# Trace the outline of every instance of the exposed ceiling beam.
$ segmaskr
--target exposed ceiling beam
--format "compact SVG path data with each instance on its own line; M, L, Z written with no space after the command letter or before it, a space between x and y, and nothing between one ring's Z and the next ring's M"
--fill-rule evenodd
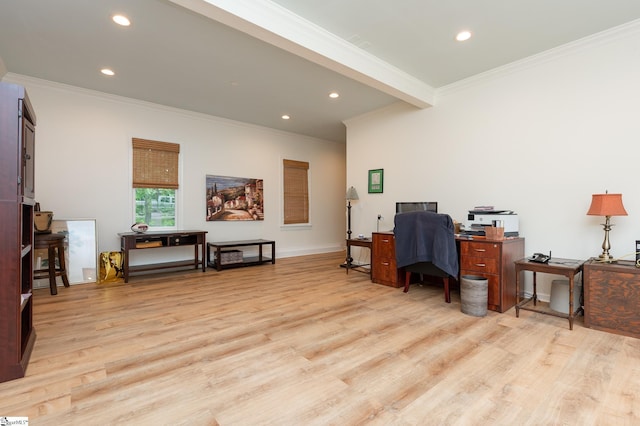
M269 0L169 0L176 4L301 57L395 97L419 108L431 107L434 103L434 89L420 80L385 62L341 38L306 20Z

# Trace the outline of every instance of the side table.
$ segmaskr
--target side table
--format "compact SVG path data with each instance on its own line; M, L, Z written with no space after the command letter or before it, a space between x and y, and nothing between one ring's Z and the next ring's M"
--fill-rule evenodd
M583 270L584 260L567 259L559 258L551 258L548 263L540 263L532 262L526 258L514 261L516 276L516 295L517 299L516 310L516 317L519 317L519 313L520 309L546 314L568 319L570 331L573 329L573 322L575 315L582 308L574 309L573 303L574 281L577 274ZM536 275L538 272L566 276L569 280L569 309L568 314L536 308L537 302L537 292ZM520 301L520 287L522 271L529 271L533 272L533 296ZM533 306L526 306L526 305L533 300Z
M230 241L218 242L211 242L207 243L207 261L210 267L215 268L219 273L222 269L259 265L266 263L275 264L276 259L275 254L275 240L255 239L253 240ZM225 262L222 255L225 249L243 247L258 246L258 256L244 257L240 251L240 258L229 262ZM267 257L263 255L263 245L271 245L271 257ZM214 252L214 258L211 257L212 248Z
M370 270L366 271L359 269L355 269L370 265L371 264L361 264L353 265L353 259L351 255L351 247L355 246L368 248L371 252L372 242L371 238L362 238L360 239L347 239L346 242L347 255L346 260L346 273L348 274L350 269L358 270L360 272L370 273Z

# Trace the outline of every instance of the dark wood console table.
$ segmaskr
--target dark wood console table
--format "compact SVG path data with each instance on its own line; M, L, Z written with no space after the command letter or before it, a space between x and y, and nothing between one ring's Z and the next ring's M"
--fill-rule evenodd
M210 267L214 268L220 272L222 269L258 265L269 262L275 265L275 241L271 240L257 239L252 240L216 242L207 243L207 261ZM228 249L250 246L258 246L259 253L257 257L244 257L242 252L237 253L240 258L230 258L227 263L223 258L223 254L230 254L233 250ZM267 257L263 256L263 245L271 245L271 257ZM211 259L211 249L213 248L215 252L215 258Z
M121 239L121 248L123 255L124 281L127 282L131 273L153 270L192 266L197 270L200 265L204 273L206 270L206 263L204 259L204 254L207 231L191 230L181 230L169 232L159 231L154 231L143 233L127 232L118 234ZM194 246L194 256L193 260L188 260L142 265L130 265L130 251L142 249L155 249L173 247L179 246ZM199 251L202 253L202 259L200 259Z

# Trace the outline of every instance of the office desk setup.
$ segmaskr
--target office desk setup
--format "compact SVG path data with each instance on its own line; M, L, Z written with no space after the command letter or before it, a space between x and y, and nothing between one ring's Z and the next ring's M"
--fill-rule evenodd
M640 338L640 320L638 296L640 292L640 267L631 261L620 261L605 263L592 259L588 260L569 259L544 256L524 258L524 238L517 236L517 227L512 234L493 238L471 233L454 234L459 263L458 282L462 276L478 276L488 279L487 309L502 313L515 306L516 317L520 317L520 311L525 310L567 319L572 331L575 317L584 309L585 326L628 336ZM404 268L397 268L396 252L396 234L390 232L373 232L371 238L347 239L347 271L364 265L352 265L351 247L364 247L370 250L371 282L394 287L402 287L409 277ZM537 277L539 273L564 276L568 279L568 306L563 306L562 312L544 304L538 304ZM584 307L574 299L576 277L582 278L584 293ZM531 297L524 297L524 281L525 271L533 274L533 291ZM484 215L470 215L478 221L485 220ZM503 216L510 219L512 214ZM499 217L490 214L489 218Z
M505 312L516 304L516 273L513 266L513 262L524 257L524 238L518 237L509 237L499 240L490 240L480 236L457 236L456 240L458 247L460 271L459 275L471 275L482 276L488 279L488 309L499 312ZM396 267L395 248L395 235L391 232L373 232L371 242L371 274L372 282L393 287L404 287L404 272Z

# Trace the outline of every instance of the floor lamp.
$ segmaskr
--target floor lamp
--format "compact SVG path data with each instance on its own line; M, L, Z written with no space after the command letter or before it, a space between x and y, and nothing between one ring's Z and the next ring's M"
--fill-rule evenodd
M347 239L351 239L352 230L351 229L351 201L358 200L358 195L355 187L352 186L348 188L346 193L347 207ZM350 245L347 245L347 254L345 266L349 268L353 260L351 256L350 249Z

